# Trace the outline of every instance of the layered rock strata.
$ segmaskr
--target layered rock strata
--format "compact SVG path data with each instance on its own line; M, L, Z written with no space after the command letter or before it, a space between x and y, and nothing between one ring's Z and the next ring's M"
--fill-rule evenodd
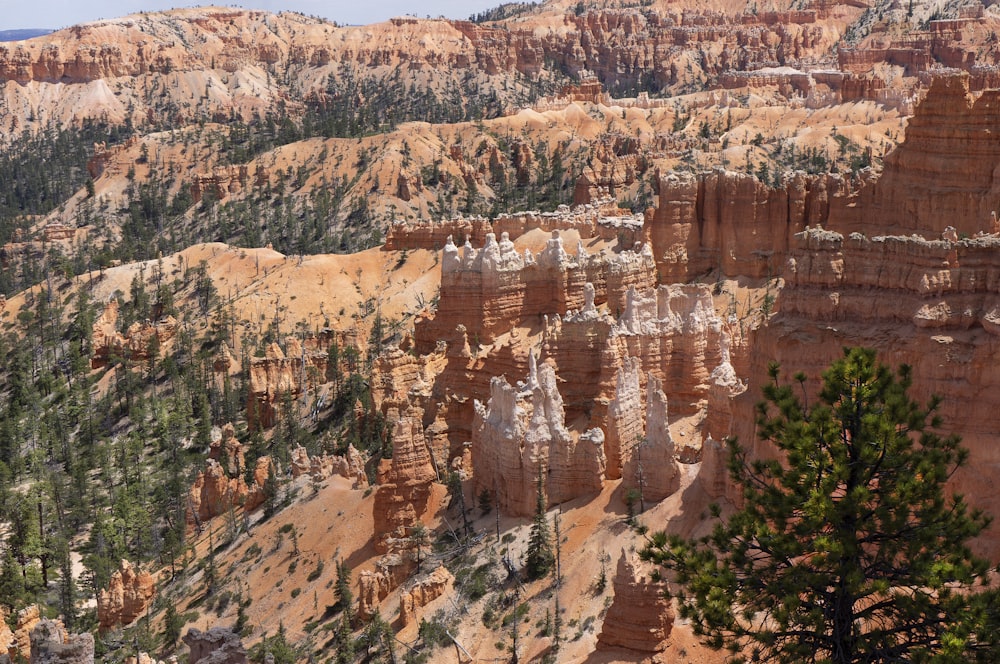
M439 478L430 453L424 439L424 433L419 418L402 417L395 424L393 432L393 454L391 459L384 460L378 469L378 482L373 507L375 539L375 549L380 553L385 553L395 548L408 537L410 528L426 513L432 490L432 484Z
M991 369L993 356L1000 348L1000 236L988 235L966 239L926 240L916 236L868 238L857 233L846 237L834 232L811 229L797 235L797 246L789 258L778 314L751 340L757 351L751 364L749 391L734 402L733 423L740 442L768 455L768 446L754 439L752 408L767 377L767 363L777 361L789 370L807 375L806 394L816 394L821 372L847 345L878 348L880 361L892 366L908 363L914 372L910 396L925 404L934 393L942 398L939 410L946 431L961 435L972 461L953 476L952 487L967 496L974 505L996 511L993 479L1000 468L1000 457L996 452L992 413L1000 407L1000 375ZM987 530L982 539L994 552L1000 538Z
M936 76L926 96L908 123L905 141L886 157L882 177L862 191L855 207L843 210L843 220L835 218L823 226L847 235L853 232L872 234L871 220L877 219L877 233L887 235L921 234L928 238L936 238L949 226L953 226L961 233L993 232L1000 195L1000 185L994 171L1000 160L1000 146L994 138L1000 130L1000 90L990 89L976 95L969 92L969 75Z
M684 282L714 269L725 275L761 278L780 275L785 255L795 234L808 226L825 226L853 201L861 182L841 175L810 176L802 172L787 173L778 187L760 181L755 176L719 169L699 175L673 172L660 174L657 180L658 205L647 217L644 231L657 265L661 284Z
M590 283L596 288L595 301L620 309L624 306L624 293L628 287L652 287L655 283L655 266L647 246L613 255L590 255L581 244L573 255L567 252L558 231L553 231L544 249L535 257L530 252L518 253L509 237L503 234L498 242L493 234L488 234L485 246L478 251L468 241L461 250L450 239L443 250L441 298L435 315L417 321L415 336L417 351L423 353L432 351L438 339L447 338L458 323L466 325L468 337L479 343L489 343L510 330L514 322L543 315L564 314L569 310L583 308L585 284Z

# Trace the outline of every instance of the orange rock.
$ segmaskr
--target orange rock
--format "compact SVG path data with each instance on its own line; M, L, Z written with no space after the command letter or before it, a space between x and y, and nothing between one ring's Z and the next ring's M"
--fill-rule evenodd
M155 582L151 573L133 567L128 561L123 559L118 570L112 574L108 587L100 592L97 598L97 608L99 629L102 633L119 626L126 626L130 624L144 613L155 595Z
M368 484L363 456L350 444L345 456L327 455L315 455L310 457L306 449L300 446L291 451L291 468L293 477L299 477L306 474L317 480L323 480L335 474L354 481L354 488L366 488Z
M408 577L415 564L410 559L397 553L393 553L382 557L376 563L376 569L362 571L358 578L358 615L363 620L371 617L380 603L384 599Z
M313 390L326 380L330 345L333 333L324 332L318 335L308 335L303 343L296 337L287 337L284 341L287 353L276 343L272 343L265 351L265 357L251 359L247 410L250 427L269 428L276 423L283 399L290 395L293 402L300 397L304 390Z
M408 625L418 619L417 610L425 606L448 591L454 579L451 573L443 566L439 566L425 578L418 582L411 588L403 592L400 597L400 621L403 626Z
M111 356L115 355L138 362L147 360L151 338L156 337L161 349L176 335L178 323L172 316L168 316L154 323L149 321L133 323L124 335L117 331L119 308L118 299L112 299L108 303L92 327L92 348L91 367L95 369L107 366Z
M664 649L671 632L674 618L669 600L664 597L664 585L651 580L644 571L643 565L634 554L627 554L623 548L613 581L614 599L605 617L601 632L598 638L598 648L621 648L642 652L658 652Z
M197 475L189 493L187 517L191 525L197 525L214 517L240 507L245 512L252 511L264 503L264 487L270 474L271 464L270 457L265 456L257 459L253 474L254 481L249 486L242 475L231 477L215 459L207 460L205 469Z
M391 551L408 536L408 531L426 512L431 493L431 485L438 479L430 452L424 440L423 431L419 420L405 415L396 422L393 434L393 457L383 461L379 468L373 511L376 551L383 553Z
M593 300L597 304L608 302L610 307L621 309L627 288L655 286L655 266L652 254L646 246L612 255L590 256L580 243L573 255L566 251L558 230L553 230L545 249L536 257L529 252L519 254L506 233L497 240L494 234L488 234L485 245L478 251L468 242L461 250L450 240L443 249L441 297L435 315L417 320L415 327L416 350L421 353L431 352L439 339L447 338L459 323L465 325L469 338L475 342L488 343L510 330L515 322L533 316L561 314L585 306L585 284L591 283L595 289Z

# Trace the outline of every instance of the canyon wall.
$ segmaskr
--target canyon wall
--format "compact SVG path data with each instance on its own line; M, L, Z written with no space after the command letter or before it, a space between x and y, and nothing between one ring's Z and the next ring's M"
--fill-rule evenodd
M748 391L734 401L733 430L743 444L757 448L757 454L768 454L768 447L755 439L753 405L760 397L760 386L767 377L767 363L777 360L789 373L801 371L807 376L806 393L816 393L821 371L840 355L844 346L866 346L878 349L880 361L893 367L906 363L914 370L910 396L926 404L934 394L941 398L942 431L959 434L970 451L970 463L954 475L950 486L993 514L999 510L993 480L1000 468L992 414L1000 405L1000 373L992 369L1000 340L1000 236L990 235L961 240L925 240L919 237L866 237L857 233L846 237L837 233L813 229L799 234L785 273L786 284L779 296L779 313L754 336ZM998 551L1000 535L988 529L979 542L989 551Z

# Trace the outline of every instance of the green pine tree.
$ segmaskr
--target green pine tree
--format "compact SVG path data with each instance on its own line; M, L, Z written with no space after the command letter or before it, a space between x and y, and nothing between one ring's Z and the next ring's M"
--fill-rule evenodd
M546 500L543 485L543 472L540 467L537 481L536 510L530 532L526 560L526 570L529 579L534 580L539 579L547 575L553 568L555 561L546 513Z
M758 410L758 432L780 452L781 460L751 460L735 440L730 441L730 474L743 490L743 505L707 537L695 541L657 533L642 553L664 567L683 614L712 647L729 649L734 661L865 663L924 661L968 661L967 651L978 643L967 620L976 601L975 584L984 580L988 563L973 556L965 542L981 533L990 519L967 506L960 495L947 496L943 485L968 456L957 436L940 434L936 398L924 409L907 396L912 374L905 365L895 372L877 362L872 349L845 349L845 355L824 372L819 402L808 409L796 395L806 378L798 374L797 385L779 383L776 364Z

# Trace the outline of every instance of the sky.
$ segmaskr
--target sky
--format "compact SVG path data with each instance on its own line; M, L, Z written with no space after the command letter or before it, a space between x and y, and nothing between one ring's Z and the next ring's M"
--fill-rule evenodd
M242 0L238 6L273 11L292 10L323 17L341 24L364 24L383 21L394 16L409 14L420 16L441 16L464 19L477 12L502 4L506 0ZM230 6L233 0L85 0L0 0L0 30L24 29L28 28L57 29L88 21L121 16L142 11L151 11L182 7L212 4Z

